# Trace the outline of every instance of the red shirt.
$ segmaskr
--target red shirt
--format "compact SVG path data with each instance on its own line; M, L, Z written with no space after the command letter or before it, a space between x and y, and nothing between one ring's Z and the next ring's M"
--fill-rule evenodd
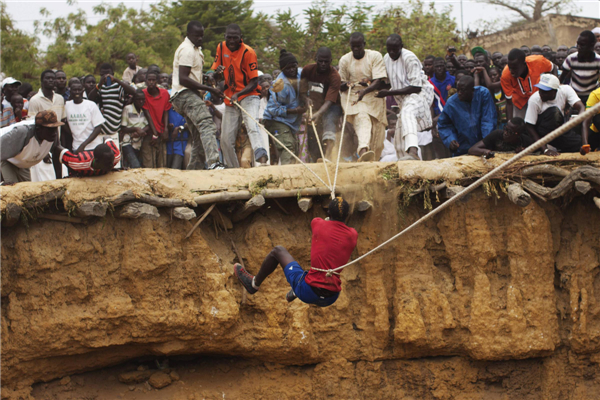
M326 221L320 218L316 218L311 221L312 233L311 262L311 266L320 269L335 269L347 263L356 246L358 234L356 230L339 221ZM305 282L311 286L322 288L336 292L341 292L341 281L339 275L334 274L330 277L326 277L326 273L317 271L311 268L305 278Z
M156 97L154 97L148 93L148 89L142 89L146 97L146 101L143 108L149 111L151 118L158 133L164 132L163 115L165 111L171 109L170 96L167 90L159 87L159 95Z
M226 85L224 93L229 97L245 88L251 79L258 78L257 57L255 51L244 43L242 43L239 49L233 52L228 49L225 42L221 42L217 47L215 60L211 67L214 70L222 64L225 68L223 72ZM239 102L246 97L254 95L260 95L258 86L257 89L237 98ZM225 105L232 106L229 100L225 98Z
M92 162L94 159L94 152L93 150L78 152L80 153L74 153L66 149L61 152L59 159L61 163L68 167L69 172L69 176L96 176L106 174L106 171L92 169ZM121 160L121 155L118 147L112 139L107 139L105 143L110 147L114 154L114 162L113 166L117 164Z

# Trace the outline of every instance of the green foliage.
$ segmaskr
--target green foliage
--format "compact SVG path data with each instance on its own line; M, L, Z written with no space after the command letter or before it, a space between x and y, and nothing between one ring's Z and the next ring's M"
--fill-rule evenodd
M38 61L39 53L37 39L14 27L14 23L9 14L6 13L6 4L0 0L0 9L1 41L0 63L2 72L7 76L11 76L18 80L29 82L35 87L39 87L39 81L38 76L42 69L41 65Z
M428 55L444 56L448 45L453 44L459 47L460 42L455 21L450 15L451 10L450 6L443 8L440 12L436 8L435 3L430 3L427 7L422 0L409 0L408 6L391 6L375 16L373 22L373 27L367 36L368 47L386 54L385 43L388 36L393 33L399 34L403 40L404 47L413 52L422 60Z

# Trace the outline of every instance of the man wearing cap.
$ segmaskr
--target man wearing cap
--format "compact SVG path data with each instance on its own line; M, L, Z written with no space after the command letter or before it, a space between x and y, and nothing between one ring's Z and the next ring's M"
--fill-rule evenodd
M2 82L1 91L2 89L2 115L0 123L0 128L3 127L9 126L17 122L15 113L13 108L10 102L13 95L17 93L17 91L21 84L21 82L11 77L6 77Z
M509 120L515 117L519 117L524 118L527 110L528 99L537 91L536 85L539 81L542 73L552 73L556 75L556 66L542 55L527 56L523 50L514 48L508 53L508 68L505 68L501 77L501 86L507 101L506 112Z
M347 122L353 124L358 140L357 152L360 161L368 161L379 160L384 146L387 123L386 103L384 98L377 98L374 93L380 86L380 82L388 78L383 57L378 51L365 49L366 42L362 33L356 32L350 36L350 52L341 57L339 64L339 71L342 83L341 88L341 102L347 117Z
M539 83L535 85L539 90L529 98L525 121L527 125L527 130L530 136L536 141L545 136L559 127L564 123L564 111L567 104L581 113L585 112L585 107L572 87L565 85L560 85L559 79L555 76L551 74L542 74ZM572 130L562 135L550 142L550 145L557 149L555 150L546 146L542 148L543 154L551 156L555 156L562 152L574 152L585 151L582 147L582 138ZM583 124L583 135L587 138L587 133L588 129L587 124Z
M302 101L300 94L301 68L298 68L298 63L296 58L293 54L282 49L280 53L279 62L281 72L271 88L268 102L263 117L265 127L288 149L297 155L298 153L298 141L297 134L300 128L302 118L302 114L307 110ZM296 162L293 156L278 143L275 144L281 164L292 164Z
M10 183L14 183L26 181L30 181L31 177L29 168L37 164L44 159L53 148L57 139L58 132L58 127L65 124L58 121L56 113L51 110L46 110L38 113L35 118L35 124L22 123L13 127L6 128L0 132L0 154L2 175L5 182Z

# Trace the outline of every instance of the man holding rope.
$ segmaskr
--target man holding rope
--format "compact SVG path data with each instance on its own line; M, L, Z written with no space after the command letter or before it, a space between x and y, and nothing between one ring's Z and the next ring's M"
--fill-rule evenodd
M328 210L329 220L318 218L312 219L311 226L313 234L311 248L311 269L305 272L284 247L278 245L268 254L256 276L251 275L239 264L235 264L234 271L239 280L250 294L256 293L265 279L274 272L280 263L291 289L286 296L288 302L293 301L296 297L305 303L325 307L332 305L337 299L341 290L341 281L338 273L325 272L339 267L345 264L349 259L356 246L358 234L356 230L344 224L349 212L349 204L339 196L330 201Z

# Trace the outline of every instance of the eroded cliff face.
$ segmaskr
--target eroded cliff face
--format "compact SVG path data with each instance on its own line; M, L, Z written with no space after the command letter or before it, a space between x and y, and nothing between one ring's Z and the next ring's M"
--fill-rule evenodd
M89 221L88 225L42 220L2 230L2 392L75 373L105 367L146 355L170 356L188 354L243 357L259 363L276 363L277 368L263 368L263 378L280 379L287 389L270 393L255 381L261 368L242 376L238 383L248 382L237 398L281 398L287 396L354 398L484 399L597 399L600 395L600 212L588 196L576 198L565 209L554 203L534 202L522 209L504 197L488 197L480 190L411 233L342 273L343 291L334 306L322 309L296 301L288 305L284 296L289 289L281 270L268 278L258 294L245 296L232 271L237 259L230 236L250 271L256 273L265 255L276 245L284 245L305 269L310 265L310 219L326 215L318 201L306 214L298 210L295 199L280 200L288 215L272 202L227 232L216 232L210 216L188 240L183 239L193 224L163 215L157 220L128 220L111 217ZM372 167L362 176L370 183L359 199L368 197L375 205L365 213L353 213L348 223L360 232L355 256L363 254L424 214L423 201L415 200L407 209L399 205L396 183L383 180Z

